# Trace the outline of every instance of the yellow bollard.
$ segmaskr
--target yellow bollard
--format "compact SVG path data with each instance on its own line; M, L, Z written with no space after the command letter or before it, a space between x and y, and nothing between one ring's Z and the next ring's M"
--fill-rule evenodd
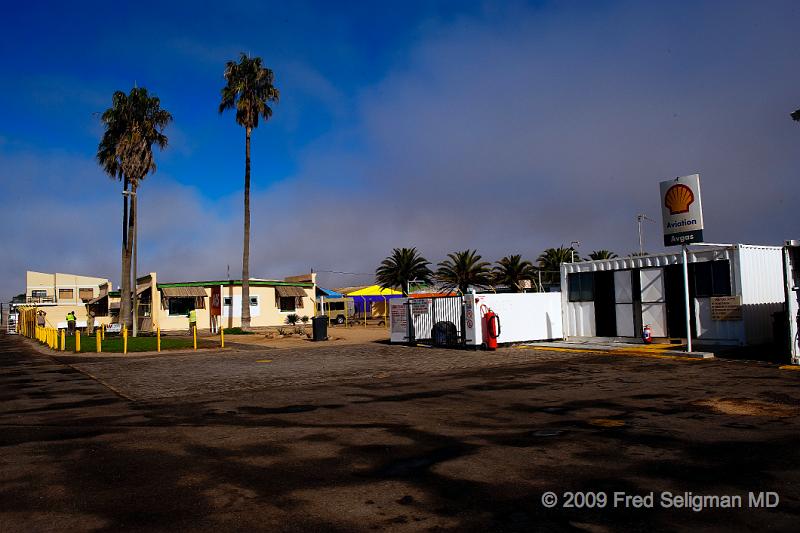
M75 351L76 353L80 352L80 331L79 329L75 329Z
M127 338L128 340L127 325L123 326L123 354L127 354Z
M197 346L197 333L196 326L193 326L193 347L196 352Z
M160 327L158 327L157 330L157 351L160 352L161 350L161 344Z
M101 338L101 330L97 328L96 333L96 349L97 353L101 353L102 351Z
M101 340L104 341L105 339L105 332L106 326L107 325L103 324L101 326Z
M220 328L220 332L221 348L224 348L224 328Z
M65 332L64 330L60 330L61 335L60 336L60 351L65 351Z

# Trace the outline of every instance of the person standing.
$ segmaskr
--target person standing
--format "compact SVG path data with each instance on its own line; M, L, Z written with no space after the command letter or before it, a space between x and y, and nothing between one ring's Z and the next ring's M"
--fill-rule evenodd
M75 334L76 316L74 311L70 311L66 317L68 328L69 335L72 336Z
M88 335L93 335L94 331L95 315L93 311L89 311L87 315L87 326L86 330Z
M45 327L46 323L45 316L45 312L40 310L37 314L37 326L40 327Z
M196 309L191 309L188 314L189 324L189 331L190 335L193 333L196 327Z

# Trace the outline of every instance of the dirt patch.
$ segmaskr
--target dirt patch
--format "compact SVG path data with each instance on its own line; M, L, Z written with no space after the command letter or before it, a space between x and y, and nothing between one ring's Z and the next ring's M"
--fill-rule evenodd
M693 404L711 409L719 413L737 416L756 416L780 418L792 417L800 414L800 410L797 406L793 406L779 403L773 403L749 399L711 399L696 402Z

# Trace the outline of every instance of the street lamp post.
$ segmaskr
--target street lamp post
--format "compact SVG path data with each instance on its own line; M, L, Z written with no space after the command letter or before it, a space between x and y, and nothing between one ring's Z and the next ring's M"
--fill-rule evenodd
M575 261L575 248L580 247L581 243L580 241L573 241L569 244L571 244L571 262L574 263Z
M643 248L643 243L642 222L646 221L655 222L648 217L644 214L637 214L637 220L639 243L639 254L640 256L644 255Z

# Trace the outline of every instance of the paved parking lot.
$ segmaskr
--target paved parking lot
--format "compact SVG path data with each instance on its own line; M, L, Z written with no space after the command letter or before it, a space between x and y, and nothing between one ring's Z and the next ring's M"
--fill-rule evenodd
M796 440L800 425L800 372L784 371L774 365L736 361L692 361L509 349L493 354L373 344L332 348L71 361L71 366L36 353L16 339L0 336L0 531L124 530L449 531L613 530L748 529L795 530L800 508L800 450ZM564 491L641 495L656 492L745 495L750 491L776 491L780 505L770 509L686 509L605 507L564 509ZM542 494L554 491L560 501L553 509L542 505Z
M199 352L195 354L113 358L98 358L91 356L65 356L57 359L71 364L77 369L98 379L131 399L144 400L192 395L200 395L288 386L299 386L356 380L379 380L394 376L430 374L460 370L487 368L555 359L562 360L565 355L509 348L495 352L407 347L382 343L371 343L362 345L303 348L288 350L249 350L242 352Z

